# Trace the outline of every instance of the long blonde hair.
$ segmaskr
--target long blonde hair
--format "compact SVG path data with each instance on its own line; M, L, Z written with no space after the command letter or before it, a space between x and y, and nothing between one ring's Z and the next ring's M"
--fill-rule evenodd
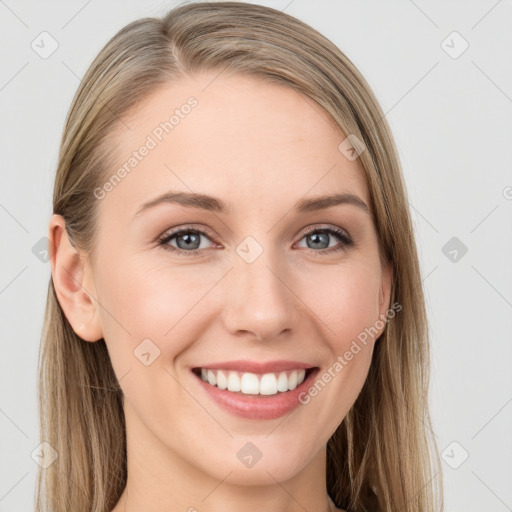
M429 335L418 258L405 188L395 145L385 117L372 91L354 65L332 42L298 19L269 7L230 1L185 4L168 12L163 18L138 19L121 29L98 54L84 77L70 107L62 138L54 187L53 212L63 216L70 241L94 260L97 204L93 191L104 182L114 164L108 138L128 112L163 84L170 83L196 71L223 70L250 75L290 87L317 103L346 134L355 134L367 147L359 157L364 168L376 224L382 261L391 261L393 272L391 303L399 303L403 308L386 326L375 347L367 379L353 406L327 444L327 489L336 506L355 512L427 512L443 509L441 465L432 432L428 407L429 361ZM120 498L127 479L126 443L122 392L111 365L104 339L92 343L84 342L75 333L58 303L52 278L49 283L39 365L39 404L41 440L49 443L59 454L55 463L39 472L36 501L36 511L110 512Z

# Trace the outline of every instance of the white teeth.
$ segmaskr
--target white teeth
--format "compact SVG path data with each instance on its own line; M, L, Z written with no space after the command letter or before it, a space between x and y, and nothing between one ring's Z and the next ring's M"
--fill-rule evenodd
M219 370L217 373L217 384L216 384L219 389L223 390L227 388L227 378L224 372Z
M216 385L217 381L216 380L216 372L214 373L213 371L209 370L208 370L207 374L207 378L208 382L212 385Z
M201 375L202 380L223 390L227 390L233 392L240 392L250 395L274 395L278 393L293 390L304 381L306 370L304 369L275 373L267 373L262 375L248 372L242 373L243 372L201 368Z
M241 380L241 392L245 394L259 394L259 380L256 374L250 373L243 373Z
M277 393L277 380L275 374L271 373L267 373L262 376L259 385L259 393L263 395L272 395Z
M292 390L296 388L297 386L297 373L295 370L290 376L288 382L288 386L289 390Z
M230 391L235 392L239 392L241 389L241 384L240 379L237 373L233 371L230 371L228 375L228 384L227 389Z
M280 392L284 392L288 391L288 379L285 372L281 372L277 380L277 390Z

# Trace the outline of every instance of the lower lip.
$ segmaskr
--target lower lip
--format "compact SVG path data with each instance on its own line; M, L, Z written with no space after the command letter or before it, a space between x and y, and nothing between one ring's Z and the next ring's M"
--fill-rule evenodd
M199 376L192 372L194 376L208 395L224 409L242 418L263 420L274 419L281 417L289 413L300 405L299 396L309 388L314 377L318 373L319 369L315 368L302 383L293 390L285 392L279 392L274 395L244 395L220 389L202 380Z

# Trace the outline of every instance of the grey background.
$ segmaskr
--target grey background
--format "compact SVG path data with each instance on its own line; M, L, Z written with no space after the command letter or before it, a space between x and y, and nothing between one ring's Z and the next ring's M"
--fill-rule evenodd
M431 405L436 437L443 460L447 512L512 511L512 387L511 383L512 275L512 175L511 169L512 115L512 3L508 1L324 1L286 0L260 3L281 9L307 22L331 39L360 69L379 99L393 130L402 161L419 248L432 337ZM50 265L36 256L39 241L47 235L54 175L64 118L80 79L97 52L118 29L138 17L159 15L179 2L89 1L48 2L0 0L1 73L0 77L1 149L0 223L1 227L0 306L1 349L0 366L0 511L31 511L37 466L30 455L39 443L36 400L36 367ZM58 43L58 49L45 60L32 49L46 30ZM452 57L463 46L451 32L457 31L470 46L459 57Z

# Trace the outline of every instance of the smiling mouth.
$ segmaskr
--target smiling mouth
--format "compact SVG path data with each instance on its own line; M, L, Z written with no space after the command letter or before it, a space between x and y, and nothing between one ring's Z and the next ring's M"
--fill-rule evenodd
M318 370L318 367L288 370L277 372L270 372L262 374L221 369L208 369L197 367L191 370L198 378L216 388L231 392L237 395L264 396L281 395L293 390L300 385L314 372Z

